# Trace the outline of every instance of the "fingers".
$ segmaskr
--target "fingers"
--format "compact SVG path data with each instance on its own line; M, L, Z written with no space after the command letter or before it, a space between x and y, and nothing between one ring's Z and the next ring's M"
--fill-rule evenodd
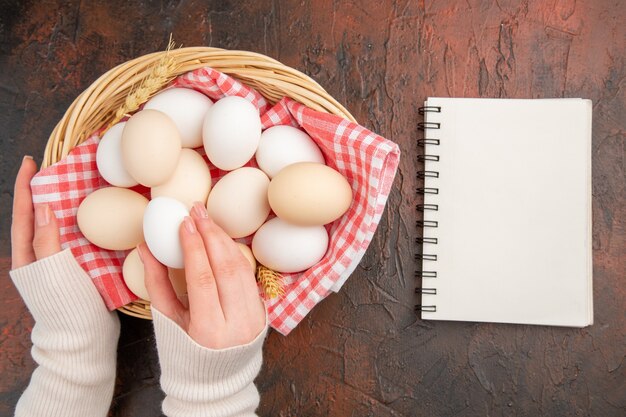
M224 314L221 306L214 275L208 259L206 250L202 239L191 217L186 217L180 227L180 235L183 252L188 294L189 308L192 322L196 321L198 323L203 322L213 326L224 323Z
M55 254L61 251L59 228L54 213L47 204L37 204L35 207L35 221L34 236L32 242L32 247L37 260L45 258Z
M30 181L37 171L37 167L31 156L25 156L23 160L16 179L14 191L13 210L13 215L11 231L12 255L12 269L26 265L35 261L35 256L32 245L34 229L33 207L30 186Z
M168 317L176 322L184 328L184 314L186 310L178 298L173 288L169 277L167 268L156 260L144 242L137 247L138 253L144 266L144 276L146 288L150 297L152 305Z
M258 307L262 302L259 296L255 278L249 264L233 240L216 224L208 216L205 206L201 203L195 203L191 212L204 243L210 264L215 276L220 299L226 320L240 320L245 321L249 319L243 312L258 312Z

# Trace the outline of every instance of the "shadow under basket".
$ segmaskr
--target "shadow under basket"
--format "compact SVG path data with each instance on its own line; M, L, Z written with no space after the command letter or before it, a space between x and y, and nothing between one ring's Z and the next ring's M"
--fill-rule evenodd
M117 110L121 107L130 91L146 77L155 63L166 53L176 61L176 69L172 75L175 77L202 67L210 67L228 75L253 88L273 104L286 96L316 110L337 115L355 122L354 117L316 82L304 74L262 54L244 51L237 51L208 47L188 47L153 53L142 56L117 66L102 75L74 100L51 134L46 146L41 168L44 168L59 161L94 132L111 122ZM140 299L117 309L122 313L144 319L152 319L150 302Z

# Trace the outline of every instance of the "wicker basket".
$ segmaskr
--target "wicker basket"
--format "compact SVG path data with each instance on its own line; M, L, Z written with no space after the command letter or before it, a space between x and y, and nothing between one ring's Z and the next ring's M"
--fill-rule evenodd
M227 74L254 88L272 104L286 96L317 110L333 114L355 121L353 116L318 84L308 76L277 61L261 54L244 51L233 51L208 47L187 47L167 52L176 59L177 67L176 76L203 67L208 66ZM132 87L145 77L154 62L159 60L164 52L156 52L126 62L110 70L103 75L75 99L53 131L46 146L42 163L42 168L58 162L91 134L111 121L111 117L122 104ZM123 313L140 318L151 319L150 302L138 300L118 309Z

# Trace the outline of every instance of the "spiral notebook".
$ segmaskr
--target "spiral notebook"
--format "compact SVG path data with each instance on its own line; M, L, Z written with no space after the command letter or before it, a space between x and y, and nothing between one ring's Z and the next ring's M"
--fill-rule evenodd
M417 191L424 196L417 208L424 216L418 221L420 253L416 256L421 266L416 274L422 285L416 290L421 296L421 303L417 307L423 319L513 323L582 327L593 324L591 233L591 101L582 99L497 99L429 98L419 112L425 116L420 126L425 136L417 142L423 151L419 158L425 167L417 173L424 183Z

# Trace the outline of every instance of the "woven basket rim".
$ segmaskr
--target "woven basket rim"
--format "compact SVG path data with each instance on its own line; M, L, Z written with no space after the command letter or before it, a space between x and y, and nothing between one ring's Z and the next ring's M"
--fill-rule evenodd
M166 52L175 58L177 65L174 77L202 67L210 67L226 74L255 89L272 104L286 96L319 111L334 114L354 122L356 121L346 108L330 95L313 79L301 72L263 54L240 50L230 50L212 47L197 46L174 49ZM144 55L122 63L107 71L98 78L74 100L54 129L47 142L41 168L54 164L63 158L74 148L99 129L111 122L114 114L132 87L144 77L152 64L160 59L166 51L159 51ZM117 309L122 313L144 319L151 319L152 315L149 301L139 299Z

